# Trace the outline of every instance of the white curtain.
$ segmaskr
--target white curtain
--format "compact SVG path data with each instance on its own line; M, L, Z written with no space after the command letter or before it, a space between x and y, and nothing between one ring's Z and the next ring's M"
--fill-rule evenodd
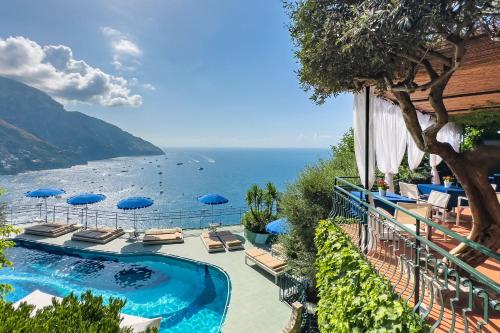
M393 176L397 173L405 152L407 144L407 139L408 135L402 113L399 107L381 98L376 97L373 103L373 113L374 139L376 162L378 169L385 174L385 180L389 187L390 191L394 192Z
M441 142L447 142L452 146L454 150L458 152L459 150L461 134L461 128L453 123L448 123L437 133L437 140ZM443 159L439 156L434 154L430 154L430 162L432 178L432 184L441 184L438 171L437 166Z
M360 178L363 185L365 184L365 153L367 148L369 153L368 162L368 184L370 189L373 185L375 180L375 165L373 137L373 111L372 113L375 98L372 92L370 95L369 99L370 107L370 119L368 128L369 132L369 147L365 147L365 132L366 114L365 103L366 99L365 90L360 93L355 93L354 98L353 123L354 133L355 153L356 161Z
M408 164L411 170L415 170L420 164L424 156L425 152L418 148L409 131L407 133L408 140L407 142L408 154ZM432 120L431 116L417 111L417 118L423 131L432 124Z

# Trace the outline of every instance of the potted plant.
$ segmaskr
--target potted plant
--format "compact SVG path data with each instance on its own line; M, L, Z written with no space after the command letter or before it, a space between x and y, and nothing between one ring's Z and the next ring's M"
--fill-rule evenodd
M249 208L242 218L242 222L245 228L244 232L246 237L251 243L258 244L264 244L267 242L269 235L266 231L265 228L267 224L276 218L275 211L278 200L278 192L272 183L268 183L265 188L262 188L257 185L253 185L247 192L246 198L246 202Z
M377 186L380 196L386 196L387 188L388 190L388 185L385 181L384 179L379 179L377 182Z
M453 178L452 176L445 176L443 177L444 185L447 189L448 188L452 186Z

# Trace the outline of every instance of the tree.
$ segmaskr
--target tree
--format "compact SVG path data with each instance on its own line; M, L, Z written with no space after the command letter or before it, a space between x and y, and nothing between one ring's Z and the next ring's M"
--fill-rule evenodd
M314 263L317 251L314 242L315 229L319 221L327 218L332 209L332 193L335 177L340 176L358 176L354 152L354 141L353 130L349 129L344 135L336 146L332 147L332 157L328 159L322 159L313 165L307 166L299 175L295 182L288 184L280 202L283 215L287 216L291 229L289 234L279 239L284 246L289 265L295 274L308 277L314 281L315 275Z
M500 248L500 205L487 179L491 170L500 165L500 147L481 145L470 151L455 152L450 144L437 141L437 132L449 122L448 112L443 102L443 93L451 77L462 64L468 41L479 36L489 35L498 39L500 22L498 1L476 0L447 1L443 0L349 0L305 0L286 3L291 20L290 29L291 35L297 46L296 55L300 62L299 79L305 90L313 90L311 98L321 104L326 98L348 91L359 91L365 86L373 86L381 95L390 92L398 101L408 130L419 148L423 151L441 156L460 182L468 197L474 221L469 238L495 251ZM409 96L416 91L425 92L435 113L433 124L424 131L420 127L415 106ZM461 244L451 251L461 259L474 266L484 261L487 256ZM425 73L426 82L417 82L417 73Z

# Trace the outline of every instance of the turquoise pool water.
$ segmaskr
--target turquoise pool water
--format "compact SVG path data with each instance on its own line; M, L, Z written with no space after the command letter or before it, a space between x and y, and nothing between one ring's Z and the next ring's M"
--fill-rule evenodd
M42 245L22 241L14 248L7 250L7 256L14 264L13 270L7 268L0 270L0 281L10 284L16 289L7 295L8 301L16 301L30 293L36 289L59 296L64 296L72 292L80 294L89 289L105 298L114 297L126 298L127 302L123 313L151 318L162 316L160 332L219 332L229 300L230 283L226 274L216 267L187 260L159 255L118 255Z

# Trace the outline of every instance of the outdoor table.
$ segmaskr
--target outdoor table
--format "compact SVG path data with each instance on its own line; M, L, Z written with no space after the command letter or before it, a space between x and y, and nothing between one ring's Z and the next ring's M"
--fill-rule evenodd
M463 196L461 197L466 197L465 191L461 188L456 186L446 187L442 185L434 184L417 184L418 189L420 193L428 195L432 190L436 191L449 194L451 196L446 209L450 209L454 207L457 207L458 203L458 197Z
M385 196L381 196L378 192L371 192L372 194L375 207L379 207L385 210L394 216L395 210L396 209L383 202L380 199L382 198L396 204L400 202L407 203L415 203L416 200L406 197L400 195L392 192L387 191ZM351 195L352 194L360 199L360 191L351 191Z

